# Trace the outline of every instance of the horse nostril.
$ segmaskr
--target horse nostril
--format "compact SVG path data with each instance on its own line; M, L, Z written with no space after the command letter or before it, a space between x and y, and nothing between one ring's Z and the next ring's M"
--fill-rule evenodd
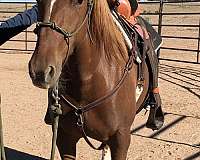
M46 75L45 73L46 77L45 75L45 81L48 82L54 77L55 73L55 67L51 66L50 65L46 71Z
M29 71L29 75L31 79L35 79L35 72L34 72L30 62L28 64Z
M55 72L55 68L52 66L49 67L50 69L49 75L52 77L50 78L54 77Z
M31 79L35 79L36 77L36 76L35 72L29 69L29 74L31 78Z

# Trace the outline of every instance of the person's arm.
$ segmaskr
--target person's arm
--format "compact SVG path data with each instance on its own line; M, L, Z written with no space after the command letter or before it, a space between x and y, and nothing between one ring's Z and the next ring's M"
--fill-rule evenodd
M14 17L11 18L4 22L0 24L0 45L1 45L7 41L11 38L18 34L30 26L34 23L37 22L38 18L38 9L37 5L36 5L31 8L32 9L27 10L22 13L18 14Z

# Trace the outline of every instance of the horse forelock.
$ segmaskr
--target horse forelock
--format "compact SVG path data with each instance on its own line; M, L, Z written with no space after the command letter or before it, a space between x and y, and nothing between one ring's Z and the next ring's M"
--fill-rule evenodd
M122 36L121 32L118 29L112 18L111 12L108 5L107 0L94 0L94 6L91 19L91 31L97 46L100 51L103 48L105 52L106 59L110 61L111 60L117 60L118 62L126 59L127 55L127 51L124 39Z

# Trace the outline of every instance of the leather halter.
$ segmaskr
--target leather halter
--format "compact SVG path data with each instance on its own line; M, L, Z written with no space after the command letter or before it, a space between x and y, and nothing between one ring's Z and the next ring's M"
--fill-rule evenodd
M80 25L79 26L79 27L75 29L75 30L71 32L67 31L64 29L60 27L54 22L48 21L50 22L38 22L36 23L36 27L34 31L35 33L41 29L42 27L49 28L63 35L65 39L70 39L68 38L72 37L77 34L86 22L88 18L88 23L90 23L90 18L93 8L94 4L93 0L88 0L87 5L87 11L84 19Z

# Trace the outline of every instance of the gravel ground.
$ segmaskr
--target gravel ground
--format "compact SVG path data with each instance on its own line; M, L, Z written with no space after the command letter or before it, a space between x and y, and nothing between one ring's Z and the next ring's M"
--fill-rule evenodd
M160 76L159 80L162 99L163 104L163 108L166 113L164 127L159 131L153 131L144 127L147 116L143 111L137 116L134 122L131 143L128 154L128 160L187 160L200 159L200 111L199 107L200 101L200 65L195 65L162 61L160 64ZM0 53L0 91L2 99L2 112L4 132L4 141L6 148L8 160L41 160L48 159L50 155L51 139L51 127L47 126L43 121L44 115L46 111L47 103L47 92L33 86L29 77L27 64L30 58L30 55L24 54L10 54ZM100 159L100 152L93 151L82 139L78 145L78 160L95 160ZM55 160L59 159L58 152Z

